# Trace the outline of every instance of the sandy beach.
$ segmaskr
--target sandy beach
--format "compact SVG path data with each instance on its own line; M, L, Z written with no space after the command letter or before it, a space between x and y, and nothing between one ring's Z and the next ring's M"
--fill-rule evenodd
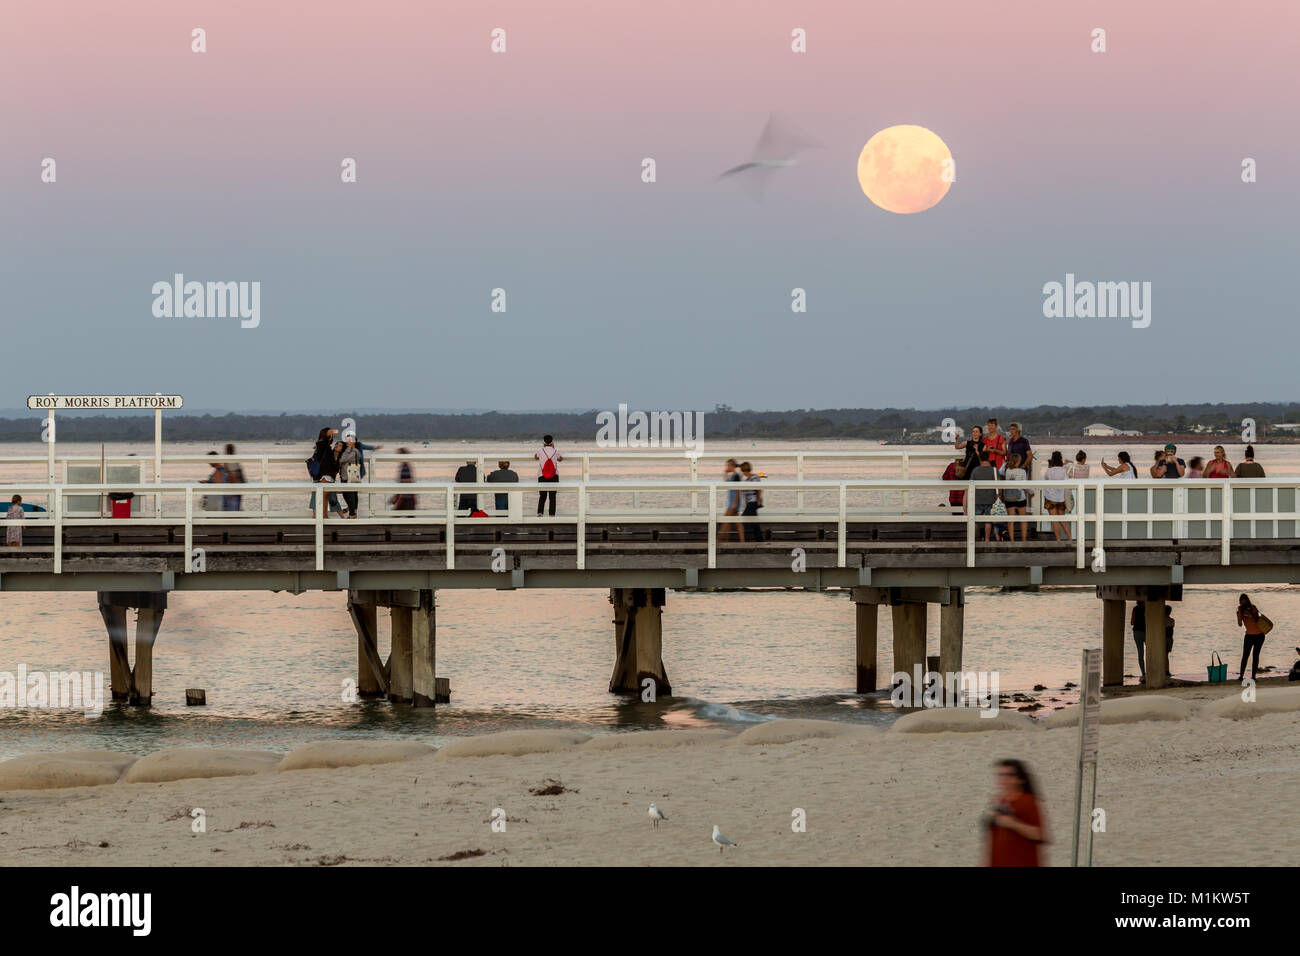
M1037 778L1054 842L1047 854L1051 865L1067 863L1077 729L1031 726L1011 731L916 733L803 721L767 723L748 733L673 731L590 738L570 732L539 731L481 736L397 762L330 769L265 769L250 775L0 792L0 850L9 864L50 865L553 865L976 865L982 858L981 818L992 790L992 762L1007 755L1026 759ZM1239 687L1231 685L1147 696L1187 702L1188 719L1103 724L1097 804L1107 812L1107 830L1096 837L1095 865L1212 865L1206 842L1212 838L1233 865L1290 865L1295 859L1300 816L1300 711L1268 713L1242 720L1214 715L1214 700L1239 696ZM709 840L715 823L740 846L722 856ZM532 753L457 757L455 750L490 750L546 748ZM1300 699L1300 687L1267 691L1290 708ZM646 814L652 800L669 816L656 830ZM193 808L203 809L207 832L192 833ZM795 809L806 811L806 833L792 830Z

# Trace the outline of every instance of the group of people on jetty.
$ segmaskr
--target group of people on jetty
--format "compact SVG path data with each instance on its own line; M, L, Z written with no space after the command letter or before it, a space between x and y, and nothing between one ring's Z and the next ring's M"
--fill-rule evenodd
M1008 516L1026 515L1035 491L1015 486L1014 482L1031 480L1036 453L1018 422L1009 423L1009 435L1001 434L997 418L990 417L985 426L974 425L968 439L957 438L953 447L962 453L949 463L942 476L945 481L1008 481L1007 488L977 488L972 503L966 502L966 490L949 491L949 506L961 514L973 503L975 515ZM1256 462L1254 446L1246 445L1243 461L1233 467L1223 445L1216 445L1208 465L1202 457L1193 457L1189 462L1179 457L1176 445L1171 442L1156 450L1147 474L1156 479L1266 478L1263 466ZM1091 478L1091 468L1086 451L1078 450L1068 466L1061 451L1052 451L1041 477L1048 482ZM983 541L1016 541L1017 530L1023 542L1027 536L1026 522L983 522ZM1110 480L1138 480L1139 472L1127 451L1119 451L1114 466L1102 458L1099 466ZM1043 489L1043 509L1050 515L1064 515L1074 507L1067 488ZM1064 521L1051 522L1055 540L1071 541L1070 524Z

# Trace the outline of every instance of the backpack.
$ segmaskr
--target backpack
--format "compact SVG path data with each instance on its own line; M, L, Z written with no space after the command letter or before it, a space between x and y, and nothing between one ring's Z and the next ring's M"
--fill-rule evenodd
M555 463L555 454L553 448L549 449L550 453L544 448L542 452L545 457L542 463L541 470L541 478L549 480L557 477L557 471Z
M314 480L319 480L321 473L320 461L314 456L306 460L306 466L310 477Z

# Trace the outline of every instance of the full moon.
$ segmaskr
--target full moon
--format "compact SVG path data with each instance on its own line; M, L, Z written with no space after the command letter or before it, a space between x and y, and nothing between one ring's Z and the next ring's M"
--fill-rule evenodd
M921 212L934 206L946 195L955 176L955 169L949 149L940 137L924 127L913 125L897 125L879 131L868 140L859 157L857 170L859 182L864 193L874 204L890 212L902 214Z

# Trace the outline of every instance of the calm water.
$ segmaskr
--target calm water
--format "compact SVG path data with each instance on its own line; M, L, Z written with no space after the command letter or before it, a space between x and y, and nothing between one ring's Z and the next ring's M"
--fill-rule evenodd
M449 737L495 730L563 726L599 732L676 727L742 727L756 720L791 717L883 722L895 719L893 709L854 695L854 607L843 592L669 593L664 620L664 659L676 696L648 705L607 694L614 648L611 608L604 590L544 591L438 591L438 672L451 680L452 703L428 711L380 702L344 703L343 682L356 676L356 641L341 593L172 593L155 653L154 708L143 709L107 704L103 715L87 718L78 711L0 709L0 757L38 751L103 748L142 753L174 745L224 745L283 751L315 738L401 735L437 744ZM1080 648L1100 645L1101 605L1090 589L1050 589L1027 594L967 589L965 668L998 671L1003 692L1044 684L1063 701L1072 697L1055 691L1078 677ZM93 593L43 594L4 592L0 671L107 670L107 641ZM1188 588L1174 611L1177 624L1172 662L1175 674L1202 678L1212 650L1219 650L1234 675L1240 650L1233 614L1239 587ZM1300 591L1287 587L1249 588L1260 606L1278 625L1265 644L1263 663L1289 669L1299 637ZM1300 474L1300 447L1263 448L1261 458L1272 475ZM859 443L766 443L742 449L757 464L766 448L875 448ZM880 678L892 672L890 612L880 610ZM185 687L207 688L207 707L186 708ZM293 448L249 444L247 452L293 453ZM930 651L937 651L938 610L931 608ZM1126 672L1137 673L1131 640L1126 648ZM381 652L387 654L386 621L381 613ZM5 454L41 454L37 444ZM1149 451L1132 445L1135 460ZM1184 449L1184 458L1209 449ZM1103 449L1088 447L1094 461Z

